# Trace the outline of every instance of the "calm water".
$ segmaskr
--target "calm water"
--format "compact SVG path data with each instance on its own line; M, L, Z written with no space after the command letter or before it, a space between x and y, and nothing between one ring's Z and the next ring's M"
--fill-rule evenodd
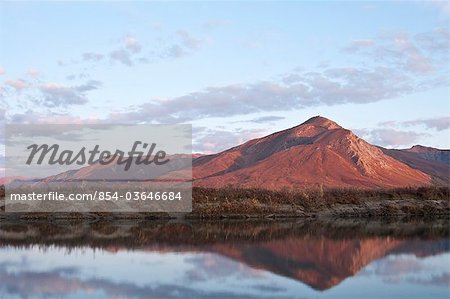
M0 224L0 298L379 298L450 298L450 254L448 221L426 223L420 222L370 222L362 223L349 221L307 222L196 222L189 223L124 221L104 222L34 222L22 223L4 219Z

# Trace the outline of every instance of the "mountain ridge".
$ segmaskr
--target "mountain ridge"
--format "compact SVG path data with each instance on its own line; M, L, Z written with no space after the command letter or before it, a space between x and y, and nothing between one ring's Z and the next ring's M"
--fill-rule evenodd
M427 173L417 170L387 154L381 149L363 140L349 130L342 127L335 122L321 116L315 116L296 126L259 138L253 139L217 154L201 156L193 160L194 185L208 187L222 187L228 185L274 189L311 186L372 188L428 185L432 184L432 176Z
M209 155L192 154L174 164L175 168L159 169L143 169L142 166L131 173L123 173L114 165L103 166L96 164L58 174L41 180L45 182L61 179L67 180L114 179L132 179L141 178L141 174L152 174L151 178L190 178L187 167L192 159L193 186L218 188L231 185L240 188L259 188L275 190L287 188L292 189L316 187L339 188L366 188L364 189L428 186L434 184L448 185L450 180L450 150L441 150L417 145L405 150L388 149L370 144L349 130L342 127L335 122L322 116L315 116L296 126L258 138L252 139L242 144L218 153ZM189 163L181 161L188 159Z

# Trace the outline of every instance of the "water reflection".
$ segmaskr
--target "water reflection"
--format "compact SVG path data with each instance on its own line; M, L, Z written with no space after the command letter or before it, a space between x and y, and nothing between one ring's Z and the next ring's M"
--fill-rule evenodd
M350 221L330 222L197 222L185 223L130 221L95 222L39 221L26 223L4 219L0 224L0 298L294 298L449 298L450 262L449 229L447 221L386 223L380 222L363 223Z

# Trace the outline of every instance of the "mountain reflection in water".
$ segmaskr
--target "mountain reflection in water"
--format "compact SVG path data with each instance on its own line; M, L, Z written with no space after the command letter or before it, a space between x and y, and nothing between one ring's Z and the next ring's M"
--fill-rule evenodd
M450 298L450 254L448 221L418 222L361 222L349 220L331 221L262 222L246 221L202 222L121 221L99 222L42 221L24 222L2 219L0 223L0 298L295 298Z

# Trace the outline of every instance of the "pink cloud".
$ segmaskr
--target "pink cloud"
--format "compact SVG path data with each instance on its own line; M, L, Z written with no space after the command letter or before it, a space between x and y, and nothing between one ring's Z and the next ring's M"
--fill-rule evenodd
M24 80L20 79L10 79L12 80L8 80L4 83L7 85L14 88L17 91L21 91L27 87L27 84Z

